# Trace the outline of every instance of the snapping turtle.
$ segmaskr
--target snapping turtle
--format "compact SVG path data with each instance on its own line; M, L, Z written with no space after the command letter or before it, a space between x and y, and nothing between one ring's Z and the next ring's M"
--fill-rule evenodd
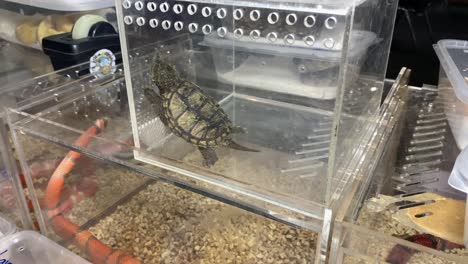
M174 134L197 147L203 156L203 165L209 167L215 164L218 158L213 147L223 146L238 150L253 152L259 152L256 150L247 148L234 142L232 138L233 133L245 132L243 128L233 126L227 115L221 107L209 96L204 93L199 86L191 82L185 80L179 75L174 66L170 65L161 55L157 55L152 66L153 82L159 89L160 93L159 95L152 89L146 88L144 92L146 97L151 103L158 116L165 126L169 128Z

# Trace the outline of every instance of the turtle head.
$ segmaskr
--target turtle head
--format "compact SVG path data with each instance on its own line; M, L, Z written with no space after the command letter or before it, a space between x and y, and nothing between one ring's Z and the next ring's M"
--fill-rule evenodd
M177 89L182 80L180 76L175 67L168 62L167 58L164 58L161 54L157 54L154 60L153 66L152 67L153 83L159 88L161 93L163 93L172 89Z

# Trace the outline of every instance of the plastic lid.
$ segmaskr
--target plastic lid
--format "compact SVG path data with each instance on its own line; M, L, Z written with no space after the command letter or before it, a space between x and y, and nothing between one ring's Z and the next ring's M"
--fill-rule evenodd
M89 264L89 262L87 261L63 247L36 232L30 231L22 231L0 239L0 259L5 260L0 263L27 264L46 264L55 263L78 264Z
M7 217L0 213L0 239L4 237L5 236L10 235L16 232L16 225L10 220Z
M459 100L460 100L468 105L468 41L456 40L440 40L434 47L443 68L454 89L455 93Z
M92 0L5 0L7 1L19 4L31 6L45 9L63 11L84 11L95 10L104 8L113 7L115 4L114 0L98 0L100 1Z
M455 164L452 172L449 178L448 182L450 186L456 189L465 193L468 193L468 147L466 147L458 157Z

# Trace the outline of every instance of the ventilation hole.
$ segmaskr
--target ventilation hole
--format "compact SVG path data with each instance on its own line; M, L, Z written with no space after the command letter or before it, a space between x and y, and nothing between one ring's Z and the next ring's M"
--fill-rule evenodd
M297 15L293 13L292 14L288 14L286 18L286 23L289 25L294 25L297 21Z
M219 8L217 11L217 17L220 19L224 19L226 17L227 13L226 9L224 8Z
M157 4L153 2L149 2L147 5L147 9L152 12L156 11L157 9Z
M198 28L198 24L196 23L190 23L188 27L189 31L189 32L193 33L197 32Z
M179 14L181 14L183 11L183 6L180 4L175 4L173 7L173 9L174 13Z
M188 11L189 15L193 15L197 12L198 8L197 5L193 4L190 4L188 7Z
M202 14L204 17L208 17L211 16L212 13L212 9L209 7L203 7L202 10Z
M136 20L136 22L138 26L142 26L145 25L146 21L144 17L138 17Z
M326 19L325 24L326 28L328 29L332 29L336 26L337 22L337 21L336 17L330 17Z
M141 11L144 7L144 3L141 1L137 1L135 4L135 6L136 10Z
M18 252L22 252L26 249L25 248L24 246L20 246L19 248L18 246Z
M239 20L242 19L242 18L244 14L242 9L235 9L233 13L233 16L235 20Z
M176 30L177 31L181 31L183 28L183 22L179 21L178 21L174 23L174 27Z
M293 44L295 42L295 38L293 34L287 34L284 38L285 43L289 44Z
M162 23L162 25L163 29L167 30L170 29L171 25L171 21L167 20L164 20Z
M125 9L129 9L131 6L131 1L127 0L124 0L122 4Z
M164 13L168 12L170 7L168 3L166 2L162 3L160 6L160 10Z
M403 198L412 196L427 193L424 191L419 191L421 192L417 192L405 194L400 195L400 197L404 197Z
M301 64L297 66L297 68L300 74L301 73L307 73L308 71L307 67L303 64Z
M241 38L244 34L243 29L238 29L240 28L236 29L235 28L234 33L237 38Z
M271 42L275 42L278 38L278 34L275 32L271 32L267 34L267 39Z
M433 215L433 213L431 212L423 212L425 213L421 213L414 215L416 218L422 218L424 217Z
M124 19L125 24L130 25L133 23L133 18L130 16L125 16Z
M313 36L309 35L305 37L304 36L304 41L306 45L311 46L315 43L315 38Z
M150 19L149 22L150 27L155 28L159 25L159 21L157 19L153 18L154 19Z
M267 19L270 24L274 24L278 22L279 20L279 13L277 12L273 12L269 14Z
M314 26L316 22L316 20L315 16L311 15L304 17L304 23L305 27L310 28Z
M329 49L333 48L335 44L335 42L332 38L328 38L324 40L323 43L324 47L328 48Z
M206 35L210 34L212 32L213 26L208 24L204 25L202 28L202 32Z
M258 10L252 10L250 13L250 19L253 21L258 21L260 18L260 11Z
M260 32L259 30L252 30L249 35L250 35L251 39L255 40L259 38L260 38L261 33Z
M225 27L221 27L217 29L218 36L221 37L225 37L227 33L227 29Z

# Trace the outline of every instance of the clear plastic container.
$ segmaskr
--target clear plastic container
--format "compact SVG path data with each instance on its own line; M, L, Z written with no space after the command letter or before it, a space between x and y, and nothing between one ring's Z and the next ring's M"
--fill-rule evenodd
M439 89L408 87L408 96L401 98L403 112L392 132L387 136L384 150L367 165L368 170L363 171L360 178L362 182L366 182L354 197L355 201L338 216L334 229L331 256L331 263L468 263L468 252L464 245L464 232L466 217L466 194L449 186L449 177L453 169L464 169L454 165L459 153L454 137L450 130L448 119L444 112L444 96Z
M116 3L134 140L136 146L135 157L139 160L185 176L182 181L189 183L196 179L239 196L284 208L302 214L322 217L324 207L329 206L334 198L340 196L342 186L348 183L349 175L343 173L356 153L356 149L368 139L372 116L376 113L380 105L394 19L397 5L395 1L304 1L300 0L282 1L273 0L263 1L144 1L122 0ZM226 115L223 119L247 133L231 134L234 142L259 152L241 151L226 147L214 147L218 161L209 148L201 154L198 147L175 135L161 122L144 93L146 87L158 93L152 69L156 56L161 56L165 62L155 64L163 67L167 64L176 68L176 72L189 87L199 89L197 95L210 95L215 109L222 109ZM172 88L182 87L175 83Z
M438 87L443 99L443 103L445 107L445 112L457 144L460 150L464 149L468 144L468 41L456 40L441 40L434 47L439 58L441 64Z
M91 75L69 78L63 72L78 73L85 64L70 69L19 83L7 93L11 98L21 99L7 113L12 136L28 187L28 196L31 200L41 232L66 243L70 237L66 237L50 221L50 211L44 203L49 181L59 162L72 150L83 154L69 173L65 175L65 185L60 199L58 211L82 228L88 228L113 212L117 207L138 193L145 193L144 188L156 179L224 202L277 221L323 233L323 237L317 245L317 258L327 257L326 247L329 234L327 230L341 205L341 201L350 202L353 188L361 182L354 180L354 172L366 170L368 162L372 161L374 150L382 148L382 130L390 129L397 118L390 109L400 108L399 94L393 91L377 115L373 116L367 125L356 149L346 168L346 173L352 180L339 182L335 185L334 202L327 206L313 202L307 211L299 211L294 207L285 207L284 202L299 203L304 201L283 196L280 204L266 194L261 197L231 189L226 185L195 177L188 180L187 176L136 160L134 156L135 152L151 155L147 150L132 146L132 124L128 122L130 114L121 64L115 73L97 78ZM260 171L254 180L265 182L280 190L298 190L303 193L311 192L321 186L306 185L301 187L301 183L289 178L267 178L267 171ZM311 118L319 114L304 107L294 107L284 104L281 113L276 105L271 106L282 119L282 123L278 123L278 129L285 131L292 122L287 116L302 115L302 119ZM99 135L92 138L88 146L77 146L76 140L99 118L107 118L107 126ZM262 138L260 133L255 136L261 143L274 145L279 143L270 139L276 135L266 123L260 123L261 133L271 138ZM161 200L168 208L168 214L185 217L185 209L182 214L173 211L173 202ZM236 104L255 111L255 103L247 100ZM119 218L127 228L137 228L133 222L128 225L129 215ZM288 236L272 228L275 237ZM240 112L246 122L246 112ZM175 187L164 185L163 190ZM266 156L262 164L269 164ZM328 121L323 121L321 126L326 126ZM282 183L291 183L282 187ZM309 260L311 254L305 254ZM249 126L256 125L250 121ZM309 243L308 248L315 247ZM106 240L112 243L116 240ZM154 134L148 133L149 138Z
M7 261L3 263L34 264L65 263L80 264L90 263L68 250L62 247L45 237L35 232L29 231L23 231L0 239L0 260Z
M449 185L454 188L458 190L467 194L467 206L468 204L468 148L467 146L458 157L456 161L453 169L451 174L449 178ZM468 205L465 209L464 242L465 247L468 247Z
M16 225L9 219L6 216L2 214L0 214L0 239L1 239L5 236L11 235L12 234L16 232Z

